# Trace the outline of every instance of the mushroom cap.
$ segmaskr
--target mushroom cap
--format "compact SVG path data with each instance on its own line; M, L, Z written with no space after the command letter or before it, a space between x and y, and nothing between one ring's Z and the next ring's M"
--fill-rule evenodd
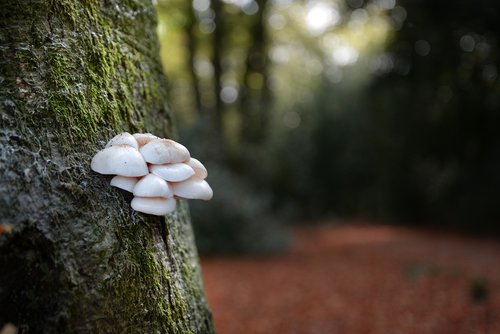
M131 177L135 177L147 175L149 172L147 165L139 151L128 145L114 145L100 151L92 158L91 165L91 169L102 174L112 174Z
M144 134L140 133L136 133L132 135L136 140L138 142L138 146L141 147L148 143L152 140L154 139L158 139L160 138L150 133L146 133Z
M139 150L139 146L137 141L134 137L134 136L127 132L124 132L119 134L114 137L106 144L106 148L111 146L118 145L127 145Z
M210 200L213 196L213 192L211 188L208 183L204 180L199 179L195 178L191 178L185 181L171 184L173 189L174 195L183 198L189 199L193 199Z
M190 166L195 172L195 173L194 177L202 179L205 179L208 175L207 169L204 166L199 160L194 158L190 158L190 159L186 164Z
M133 191L134 187L139 180L139 178L135 177L129 177L117 175L111 179L110 185L131 192Z
M183 162L187 162L190 158L190 154L186 147L172 140L168 139L154 139L139 149L144 158L146 162L156 164L176 163Z
M139 180L133 189L133 195L141 197L173 197L173 191L166 181L158 176L153 174L149 174Z
M159 216L165 215L174 211L176 207L176 200L172 197L168 198L156 197L134 197L131 203L132 209L136 211Z
M195 175L195 171L188 165L184 163L171 163L173 164L153 165L149 166L151 173L156 175L167 181L174 182L178 182L186 180Z

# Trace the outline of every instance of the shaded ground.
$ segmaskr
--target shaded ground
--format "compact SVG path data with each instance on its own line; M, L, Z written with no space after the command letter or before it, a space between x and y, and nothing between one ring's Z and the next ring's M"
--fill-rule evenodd
M276 256L260 257L205 258L201 260L209 302L215 318L215 324L219 334L246 333L339 333L343 334L356 333L448 333L452 334L471 333L500 334L500 243L496 240L477 239L385 226L347 226L306 228L295 231L295 245L289 252Z

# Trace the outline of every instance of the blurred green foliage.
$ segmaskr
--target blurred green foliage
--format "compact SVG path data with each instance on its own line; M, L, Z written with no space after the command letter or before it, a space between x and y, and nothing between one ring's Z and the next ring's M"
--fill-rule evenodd
M353 159L347 168L361 174L362 184L354 189L364 214L408 220L415 222L465 227L473 231L498 230L500 211L497 203L499 196L500 139L497 128L500 120L500 87L497 76L498 63L499 5L493 1L468 2L462 1L448 7L431 1L401 2L407 13L406 21L387 49L391 70L374 78L358 98L366 104L344 115L341 122L352 120L348 128L359 132L341 135L343 139L354 140L353 144L342 147L354 151L359 160ZM324 137L321 142L341 142L332 138L331 130L318 130ZM343 162L332 162L327 169L343 165L350 160L337 155ZM355 181L340 187L339 196L349 188L349 184L356 186ZM338 131L339 122L324 120L335 126L332 132ZM325 146L320 155L332 150ZM346 170L335 175L350 175ZM332 204L340 197L334 196Z
M474 232L499 231L500 211L500 136L497 128L500 123L500 86L498 78L500 23L500 4L493 0L459 1L447 4L430 0L330 0L257 0L195 1L160 0L158 4L164 66L170 79L172 102L177 115L181 139L209 166L209 182L214 185L215 197L211 203L193 204L192 211L202 251L237 251L276 250L286 245L287 237L279 222L311 221L323 217L365 217L392 221L464 228Z

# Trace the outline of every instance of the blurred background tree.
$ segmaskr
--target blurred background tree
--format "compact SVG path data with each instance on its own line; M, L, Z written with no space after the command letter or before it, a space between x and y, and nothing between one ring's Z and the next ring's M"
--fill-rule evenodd
M170 78L174 109L182 112L177 116L182 138L210 168L209 182L214 185L215 197L211 203L191 206L201 251L273 251L287 246L287 236L282 222L307 222L326 217L367 217L386 221L445 226L478 232L499 231L500 137L496 128L499 120L500 95L498 79L498 48L500 5L494 0L460 1L447 5L430 0L407 1L385 0L256 0L194 1L159 0L159 33L163 43L164 66Z

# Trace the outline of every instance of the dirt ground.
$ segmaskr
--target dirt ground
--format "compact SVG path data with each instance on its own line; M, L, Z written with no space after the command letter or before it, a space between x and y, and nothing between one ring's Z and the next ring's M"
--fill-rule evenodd
M447 234L386 226L357 225L304 228L294 231L294 244L291 250L281 255L254 257L214 257L202 259L202 266L208 298L219 334L289 333L394 334L430 333L443 334L463 334L467 333L500 334L500 241L492 239L477 239Z

